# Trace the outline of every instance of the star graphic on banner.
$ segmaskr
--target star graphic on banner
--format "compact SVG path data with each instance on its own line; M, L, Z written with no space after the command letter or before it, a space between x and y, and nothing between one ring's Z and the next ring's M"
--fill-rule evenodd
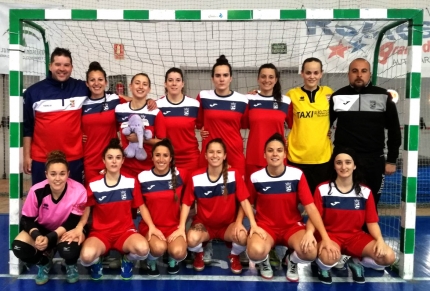
M331 52L328 58L329 59L334 56L336 56L336 55L341 57L344 58L344 52L350 48L349 46L344 46L340 41L339 44L335 46L329 46L329 47L331 50Z
M353 42L349 43L353 46L353 50L350 52L353 53L360 50L368 44L364 44L360 41L362 40L355 42Z

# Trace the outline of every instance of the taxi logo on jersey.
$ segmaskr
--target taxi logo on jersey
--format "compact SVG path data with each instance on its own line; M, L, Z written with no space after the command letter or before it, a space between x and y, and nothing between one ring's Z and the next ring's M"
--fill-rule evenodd
M355 209L359 209L360 207L360 200L359 199L355 199L354 202Z
M286 182L288 183L285 183L286 188L286 192L291 192L292 191L292 187L291 182Z
M233 101L230 105L230 109L234 111L236 108L236 103L234 102Z
M125 190L122 190L121 193L121 198L122 200L126 200L127 199L127 195Z
M184 108L184 116L189 116L189 108Z
M278 102L274 101L273 105L273 109L278 109Z

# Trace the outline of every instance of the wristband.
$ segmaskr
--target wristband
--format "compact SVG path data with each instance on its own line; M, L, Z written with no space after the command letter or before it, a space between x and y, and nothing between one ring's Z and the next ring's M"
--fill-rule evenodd
M41 235L40 231L37 229L33 230L30 234L30 235L34 241L35 241L37 237Z
M57 244L58 238L58 234L54 231L49 233L46 236L48 240L48 249L50 249L54 248Z

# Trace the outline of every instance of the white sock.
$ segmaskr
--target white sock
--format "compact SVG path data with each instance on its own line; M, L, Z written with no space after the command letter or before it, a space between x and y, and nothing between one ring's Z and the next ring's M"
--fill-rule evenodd
M331 269L331 268L337 264L337 261L335 264L331 265L327 265L322 262L318 257L315 261L317 265L318 265L321 270L326 270L326 271Z
M100 258L101 257L97 257L93 262L86 264L88 263L84 263L81 259L81 265L85 267L88 267L97 263L98 263L98 262Z
M372 258L368 257L363 257L362 260L360 260L357 258L353 258L353 261L356 263L358 263L365 267L375 269L382 269L388 266L386 265L380 265L375 262Z
M292 262L296 264L298 263L307 264L312 262L313 261L309 261L303 260L300 258L298 256L295 250L289 257Z
M140 260L145 260L149 255L149 253L143 256L137 255L139 254L130 253L126 255L126 256L129 261Z
M234 255L239 255L244 251L246 250L246 246L244 246L237 244L233 242L232 245L231 254Z
M245 252L250 262L254 263L255 264L259 264L268 259L269 257L267 254L266 257L264 259L260 260L253 260L250 258L249 257L247 252Z
M192 252L198 253L203 252L203 250L202 243L198 244L197 246L193 247L188 247L188 251L189 250Z

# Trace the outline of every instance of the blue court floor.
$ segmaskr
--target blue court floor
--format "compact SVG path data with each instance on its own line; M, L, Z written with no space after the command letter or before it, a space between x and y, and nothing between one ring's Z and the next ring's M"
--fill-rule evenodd
M285 280L285 269L280 268L275 271L275 277L271 280L262 279L255 268L245 269L241 275L233 275L230 270L227 261L228 252L223 243L213 243L214 254L213 263L201 272L195 272L190 265L182 265L179 275L166 275L165 266L160 260L159 268L162 275L155 279L149 278L144 270L136 266L133 279L129 281L123 281L119 276L120 269L105 269L103 279L99 281L90 280L85 268L80 267L81 280L74 284L68 284L65 280L64 269L58 260L51 272L50 282L42 286L37 286L34 282L35 266L18 277L8 275L8 215L0 215L0 291L7 290L21 291L46 290L52 291L57 290L81 290L114 291L147 290L202 290L207 291L212 290L257 291L288 290L337 290L360 291L367 290L384 291L389 290L398 291L430 291L430 227L430 217L417 217L417 227L415 269L415 279L411 281L404 281L388 269L382 272L366 269L366 283L361 285L352 282L349 270L333 270L333 285L323 285L313 275L309 265L300 265L300 283L290 283Z

